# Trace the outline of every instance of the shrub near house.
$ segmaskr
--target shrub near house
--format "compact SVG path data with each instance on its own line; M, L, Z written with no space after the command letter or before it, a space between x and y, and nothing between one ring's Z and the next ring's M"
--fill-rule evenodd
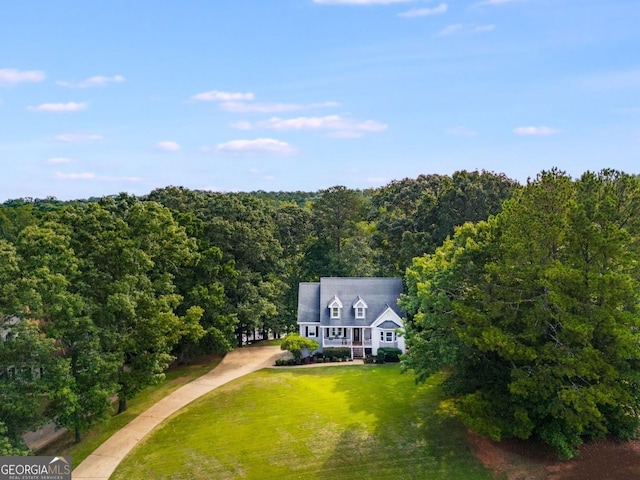
M395 348L391 348L379 347L377 354L379 356L384 355L384 362L400 362L400 355L402 355L402 350Z
M286 336L281 345L281 349L291 352L296 363L300 363L303 351L308 351L309 354L318 348L318 342L314 340L306 338L296 334L291 334Z
M346 347L331 347L329 348L325 348L323 351L324 358L328 358L332 361L342 361L346 360L351 359L351 349Z

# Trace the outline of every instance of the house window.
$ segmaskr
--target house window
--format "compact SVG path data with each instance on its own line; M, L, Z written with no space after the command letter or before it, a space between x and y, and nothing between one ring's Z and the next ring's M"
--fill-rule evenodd
M306 335L310 338L315 338L316 336L316 327L308 327L308 335Z
M338 297L334 295L333 299L332 300L328 305L328 307L330 311L330 318L335 319L339 319L340 317L340 311L343 307L342 303Z
M365 319L366 315L366 310L368 307L366 303L362 298L363 297L358 296L353 306L354 311L356 320L357 319Z
M381 331L380 334L380 338L381 342L388 343L393 343L396 339L396 333L393 331Z

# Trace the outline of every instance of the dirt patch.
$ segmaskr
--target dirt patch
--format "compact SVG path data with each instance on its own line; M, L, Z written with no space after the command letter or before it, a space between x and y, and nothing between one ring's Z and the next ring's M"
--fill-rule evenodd
M580 456L573 460L562 462L556 462L548 467L548 480L636 480L640 478L640 441L622 442L616 442L612 440L603 440L584 446L580 450Z
M523 480L640 480L640 441L622 442L606 439L581 447L579 457L565 461L559 460L552 449L538 442L530 441L509 440L497 442L470 432L468 436L469 445L476 456L485 466L493 471L495 479Z
M530 442L511 440L496 442L469 431L468 436L469 444L476 457L488 468L494 472L494 478L498 479L519 480L548 480L546 467L553 461L553 453L548 447Z

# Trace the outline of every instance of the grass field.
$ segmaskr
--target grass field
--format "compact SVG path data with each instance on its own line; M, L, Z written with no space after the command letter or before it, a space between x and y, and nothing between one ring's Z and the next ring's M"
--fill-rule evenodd
M425 385L416 386L411 375L401 375L397 364L348 366L301 369L262 370L221 387L195 402L167 421L127 457L111 478L116 480L203 479L328 479L333 480L394 479L490 480L492 474L483 468L467 447L464 428L441 408L442 393L437 386L440 379L435 377Z
M159 384L148 387L141 391L132 399L128 401L128 409L121 414L116 415L117 401L114 405L112 415L105 421L98 424L89 431L83 433L82 443L74 444L74 432L69 432L60 439L37 452L38 455L68 455L72 457L74 466L78 465L99 446L116 432L157 402L182 386L198 378L211 370L221 361L221 357L210 357L206 363L179 366L166 372L165 379Z

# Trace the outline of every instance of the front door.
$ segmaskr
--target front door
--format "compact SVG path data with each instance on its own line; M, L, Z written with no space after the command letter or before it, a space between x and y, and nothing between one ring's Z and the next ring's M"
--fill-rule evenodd
M361 342L361 330L360 328L357 328L353 329L353 340L354 344L360 344Z

